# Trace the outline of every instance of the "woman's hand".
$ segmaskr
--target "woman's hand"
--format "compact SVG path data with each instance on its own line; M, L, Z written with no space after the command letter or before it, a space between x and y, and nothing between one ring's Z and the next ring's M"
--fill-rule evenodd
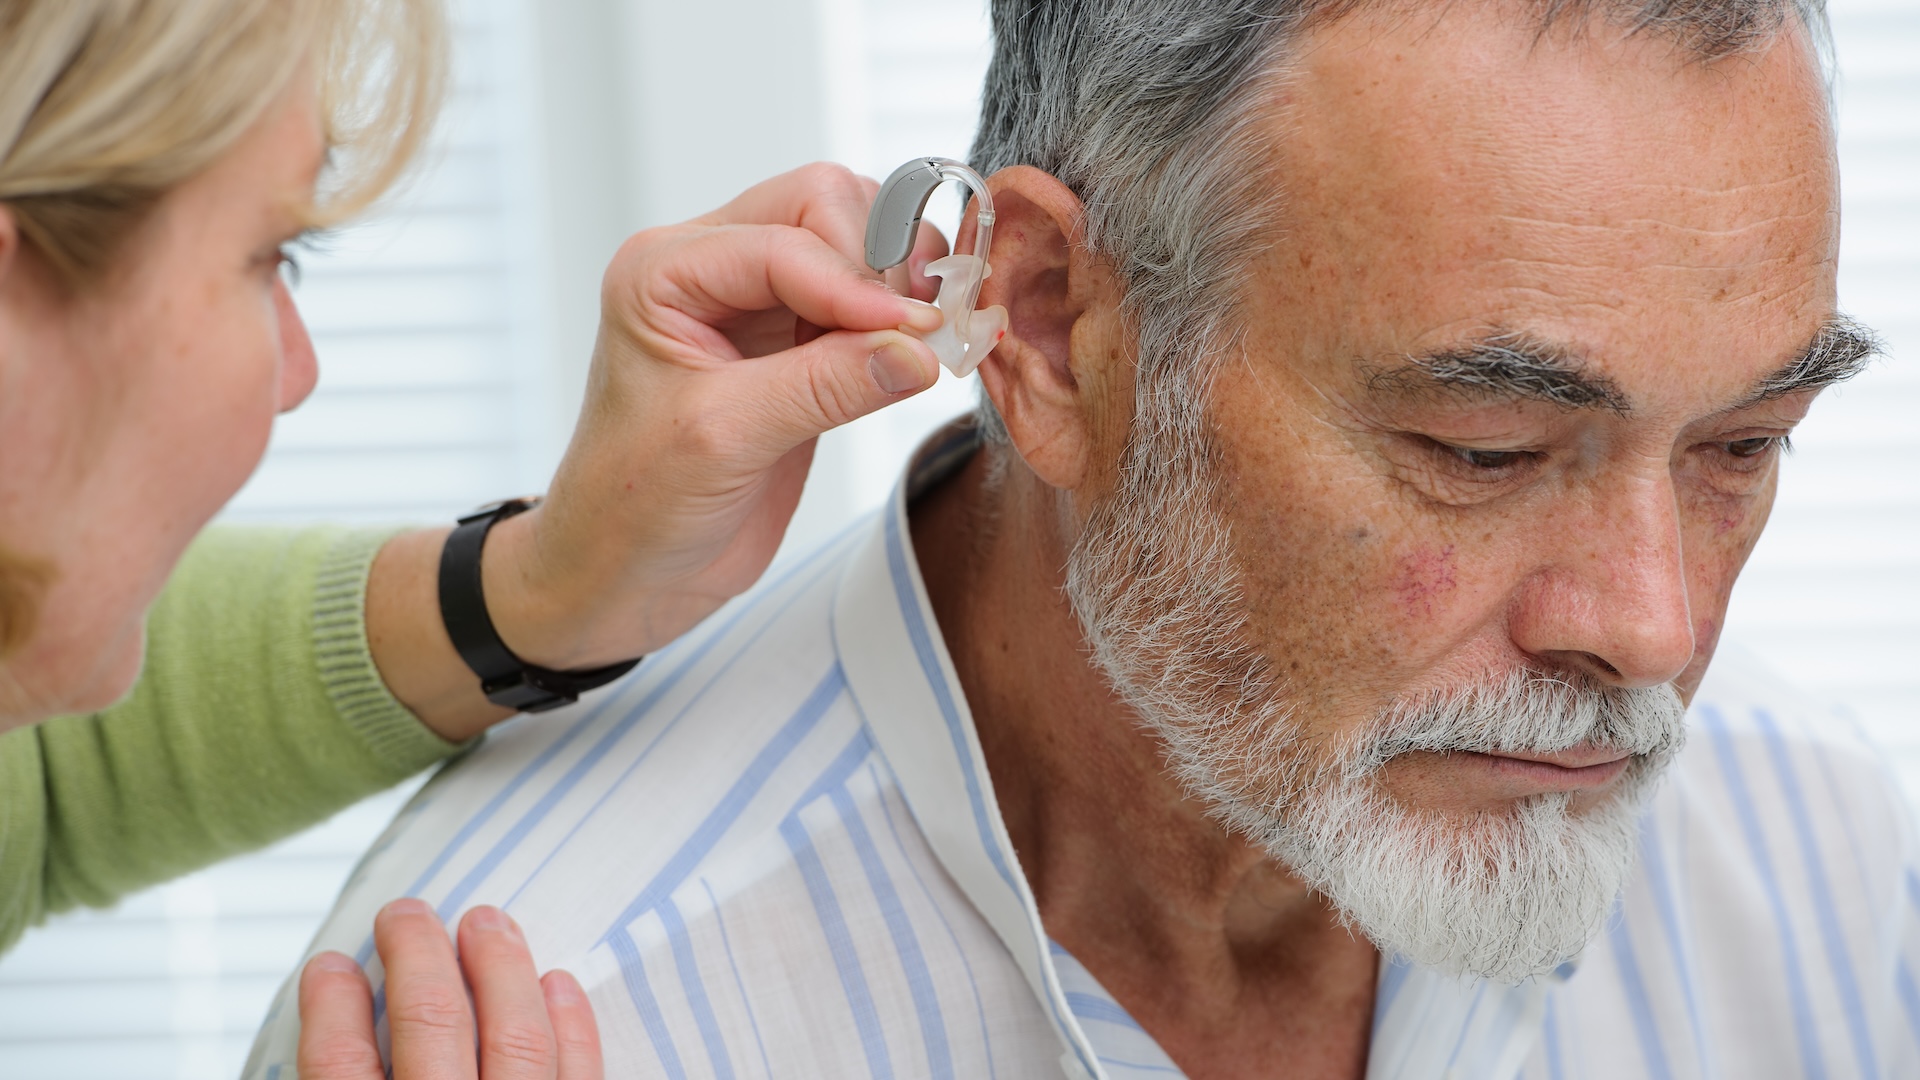
M551 669L587 669L651 652L669 642L756 581L772 559L795 510L819 434L932 386L939 372L936 357L904 329L936 329L942 317L930 303L896 294L864 265L864 223L878 184L835 166L814 165L769 180L701 219L636 234L623 246L604 276L601 325L584 405L573 439L543 506L494 527L481 562L487 607L503 642L524 661ZM443 736L462 740L508 714L485 703L440 625L434 573L446 529L399 536L381 552L368 587L367 626L377 665L396 696ZM927 226L909 262L910 291L931 298L938 285L919 272L946 251L939 234Z
M938 309L891 292L863 263L867 211L878 185L837 167L810 166L755 187L716 212L687 224L640 233L623 247L604 279L602 327L580 424L546 502L503 544L499 570L519 566L520 641L503 629L508 646L550 668L590 667L643 653L667 643L756 581L773 557L800 496L817 435L933 385L939 366L931 351L901 328L936 329ZM928 229L917 266L939 255Z
M375 920L375 941L384 965L394 1080L602 1080L600 1040L589 1003L576 979L561 970L537 978L531 956L516 924L498 908L471 909L460 922L458 957L433 909L417 899L390 903ZM299 988L301 1030L297 1061L301 1080L386 1080L374 1029L372 992L366 976L352 958L332 952L316 955L303 970Z

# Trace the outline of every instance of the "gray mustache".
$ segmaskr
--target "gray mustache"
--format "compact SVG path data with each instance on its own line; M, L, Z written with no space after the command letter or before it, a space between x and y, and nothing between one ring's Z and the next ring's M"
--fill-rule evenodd
M1678 692L1669 684L1647 688L1612 688L1587 678L1522 670L1498 679L1392 706L1341 752L1341 769L1351 777L1373 773L1395 757L1412 752L1553 753L1589 745L1636 756L1668 758L1685 744L1684 707Z

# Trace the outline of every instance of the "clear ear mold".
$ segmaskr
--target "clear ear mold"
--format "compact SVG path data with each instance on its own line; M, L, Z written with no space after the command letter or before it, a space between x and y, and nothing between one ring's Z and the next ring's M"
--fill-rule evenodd
M894 171L882 185L870 212L866 236L866 262L878 272L903 263L911 252L925 206L936 188L949 181L965 185L978 205L977 224L971 253L950 255L929 264L925 272L942 280L936 303L945 318L939 329L920 335L946 368L961 378L971 373L1006 333L1008 319L1004 307L997 306L975 311L981 284L992 271L987 261L995 218L991 196L981 175L963 163L942 158L913 158Z

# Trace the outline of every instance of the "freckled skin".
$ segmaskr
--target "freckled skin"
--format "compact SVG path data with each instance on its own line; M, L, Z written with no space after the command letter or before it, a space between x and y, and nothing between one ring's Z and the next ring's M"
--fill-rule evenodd
M1772 506L1776 460L1735 457L1731 443L1784 435L1807 411L1809 394L1735 411L1755 382L1795 357L1834 309L1838 182L1813 51L1796 31L1758 54L1703 64L1650 37L1623 38L1603 25L1543 39L1496 8L1468 3L1436 16L1343 19L1314 33L1275 102L1286 207L1255 262L1244 308L1244 354L1222 364L1208 408L1221 514L1232 526L1252 640L1287 678L1306 737L1322 746L1398 700L1526 666L1582 672L1620 687L1673 683L1690 696L1713 653L1731 589ZM930 594L980 731L998 800L1049 933L1075 953L1193 1078L1363 1076L1378 953L1340 928L1325 899L1217 825L1166 776L1156 746L1085 661L1078 626L1059 591L1065 557L1093 505L1111 489L1132 414L1131 346L1113 276L1078 243L1077 202L1044 173L1012 169L993 179L1003 227L981 303L1008 306L1010 333L981 369L1016 449L987 452L914 507L913 532ZM1438 397L1394 400L1372 390L1365 372L1498 329L1571 344L1629 400L1628 413ZM1396 800L1446 815L1498 811L1523 791L1476 756L1406 755L1382 781ZM1531 455L1519 471L1480 471L1440 444Z
M1420 547L1400 559L1400 570L1392 587L1401 607L1408 615L1431 616L1437 603L1445 604L1447 594L1455 590L1455 546L1449 544L1437 551L1427 547Z

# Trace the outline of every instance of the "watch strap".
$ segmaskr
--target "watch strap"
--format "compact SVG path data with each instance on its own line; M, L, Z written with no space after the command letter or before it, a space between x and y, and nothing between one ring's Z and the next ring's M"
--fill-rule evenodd
M492 526L538 505L539 499L516 498L485 506L461 518L443 546L438 577L438 595L443 622L457 653L481 681L482 691L491 702L520 712L540 712L572 703L584 692L605 685L632 670L640 661L636 659L585 671L558 671L524 663L501 640L486 607L480 560Z

